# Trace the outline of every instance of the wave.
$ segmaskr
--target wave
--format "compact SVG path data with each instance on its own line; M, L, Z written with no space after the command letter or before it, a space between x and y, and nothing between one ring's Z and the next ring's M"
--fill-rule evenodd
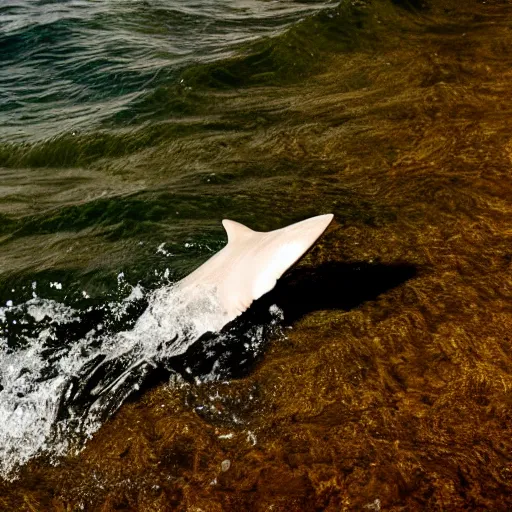
M61 123L54 117L48 123L58 127L58 134L41 126L39 131L47 135L43 140L32 142L3 142L0 146L0 166L9 168L24 167L73 167L89 165L102 158L118 158L192 134L213 130L236 129L237 127L206 117L215 98L212 92L244 86L281 85L293 83L306 78L320 69L332 53L350 50L362 45L376 44L371 26L373 22L370 10L355 3L343 3L336 7L323 10L297 23L280 35L259 40L238 48L236 54L216 59L212 62L189 62L158 82L153 82L149 88L134 87L127 104L119 103L94 115L95 127L73 122L73 115ZM34 113L34 119L41 119L40 113Z
M252 0L239 6L222 0L205 5L181 0L170 6L165 2L155 0L150 3L118 2L64 2L54 3L22 1L14 5L0 7L0 45L2 49L0 79L0 116L2 137L12 140L45 139L65 131L92 130L121 111L129 111L136 101L160 86L175 82L181 70L192 63L218 60L230 55L241 45L253 40L280 32L301 18L327 6L328 2L297 3L289 1L270 4Z

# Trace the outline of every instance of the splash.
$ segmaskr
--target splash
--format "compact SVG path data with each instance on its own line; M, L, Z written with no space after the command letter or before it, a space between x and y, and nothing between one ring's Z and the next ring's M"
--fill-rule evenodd
M5 478L13 479L21 466L35 456L44 453L55 459L73 449L80 449L108 417L112 415L129 395L138 390L150 372L157 367L171 368L169 361L183 353L205 333L218 331L225 323L225 312L217 302L215 288L205 287L199 291L168 284L148 293L139 286L132 287L124 299L81 311L53 300L35 297L22 304L14 305L12 301L0 308L0 414L4 420L0 425L0 473ZM117 321L127 316L132 305L143 300L147 302L146 310L132 323L130 328L116 332L109 328L109 318ZM261 326L249 334L254 343L244 347L255 351L260 347L263 334ZM77 325L88 324L87 332L77 339L72 339ZM212 346L224 337L234 337L228 332L209 340L204 346ZM219 361L212 365L210 380L219 372Z

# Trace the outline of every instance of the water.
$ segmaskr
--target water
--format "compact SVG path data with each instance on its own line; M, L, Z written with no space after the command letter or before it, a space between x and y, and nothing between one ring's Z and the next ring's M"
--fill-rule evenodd
M178 77L180 69L194 62L206 62L232 55L244 43L278 33L301 18L328 5L325 1L301 3L290 1L271 1L253 0L238 2L227 0L194 1L184 0L119 1L9 1L0 5L0 136L4 140L45 139L59 133L93 129L120 112L130 113L131 106L160 85L167 84Z
M19 430L1 427L3 470L19 478L10 484L0 478L0 509L190 509L307 511L312 510L512 510L510 424L512 284L510 239L512 142L510 136L512 9L508 2L354 0L311 13L300 12L286 31L248 43L240 57L187 63L107 117L72 131L61 121L47 131L8 132L0 143L0 271L2 415ZM184 315L173 285L223 246L226 238L219 220L230 217L260 231L274 229L325 212L336 216L327 233L263 301L223 332L200 334L207 322L193 330L199 315ZM141 323L154 308L163 313L162 331Z
M208 197L219 176L206 167L198 196L189 195L196 179L187 172L169 173L159 185L144 172L129 179L107 169L118 160L111 153L132 155L147 147L180 142L180 122L169 128L170 110L162 120L161 105L191 91L180 74L197 64L224 60L252 41L277 35L292 24L327 6L327 2L199 2L9 1L0 6L0 132L2 152L0 174L1 295L0 320L0 412L5 419L0 428L0 474L10 477L33 456L44 453L53 457L79 447L157 370L175 373L177 357L209 332L216 332L222 313L206 289L203 303L191 303L172 284L225 243L218 225L222 214ZM259 354L267 327L276 324L279 314L266 316L265 323L249 323L201 342L206 349L187 365L211 359L208 369L196 374L205 380L229 377L230 366L222 363L231 356L233 339L248 339L243 348L235 350L239 366L249 365ZM198 214L203 223L193 223ZM172 186L173 198L165 190ZM128 282L120 269L128 271Z
M222 368L222 355L227 349L215 352L214 347L229 346L230 337L247 338L245 356L239 359L256 358L264 340L264 326L246 325L242 334L232 327L222 334L217 334L225 313L218 304L214 290L203 289L200 301L195 294L193 298L171 284L163 284L152 292L128 285L121 273L118 286L127 293L122 300L113 301L81 311L52 300L39 298L36 292L37 283L33 283L33 298L17 306L10 301L0 309L0 377L0 412L4 420L0 427L0 473L13 479L14 471L36 454L46 453L52 457L65 454L71 448L78 449L121 405L126 398L137 391L155 369L173 371L173 361L206 333L211 333L208 339L202 339L203 359L211 359L211 370L200 377L207 381L226 377L226 368ZM268 325L276 325L281 318L276 309ZM119 322L129 327L119 332ZM52 286L61 290L61 284L55 281Z

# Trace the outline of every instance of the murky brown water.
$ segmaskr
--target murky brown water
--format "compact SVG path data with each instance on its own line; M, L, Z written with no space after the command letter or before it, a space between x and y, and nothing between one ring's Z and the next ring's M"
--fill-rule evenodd
M157 386L125 406L95 436L80 455L67 457L56 468L37 460L23 469L19 481L0 484L1 510L279 511L348 510L510 510L512 506L512 92L512 5L508 2L438 2L419 14L381 4L366 7L377 17L367 44L355 52L334 55L324 72L291 87L248 89L218 95L212 116L221 115L226 123L238 123L240 130L223 136L195 137L176 143L174 165L208 162L225 172L258 164L260 197L285 209L290 201L320 203L337 211L336 223L276 293L289 294L288 305L293 328L271 342L258 366L240 379L224 383ZM155 182L167 156L157 152L144 156ZM360 218L350 217L351 205L357 198ZM289 180L282 171L274 179L272 169L290 167ZM244 188L229 191L244 195Z

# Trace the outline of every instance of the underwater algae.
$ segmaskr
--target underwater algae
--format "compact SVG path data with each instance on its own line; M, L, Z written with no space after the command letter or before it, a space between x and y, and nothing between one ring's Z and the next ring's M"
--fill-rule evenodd
M163 187L174 165L188 164L187 184L176 187L183 195L206 177L200 163L210 161L216 172L210 195L238 200L241 221L249 222L252 214L242 211L241 197L249 199L254 210L267 208L268 214L256 228L271 229L292 200L301 204L301 215L321 206L334 213L337 222L268 300L280 304L294 327L270 340L258 364L229 381L198 383L193 375L170 386L156 385L125 405L98 432L79 455L69 455L55 467L40 458L21 469L17 482L0 482L0 510L202 510L206 511L413 510L510 510L512 506L512 265L511 197L512 6L505 2L433 2L423 7L413 2L354 2L364 13L360 46L327 51L315 73L274 86L243 81L236 89L215 87L202 93L213 97L208 114L239 128L189 136L169 143L177 158L166 167L167 151L142 152L138 160L123 160L127 177L136 165L161 170L147 177L154 188ZM36 215L29 226L49 234L58 227L59 213L47 221ZM78 230L88 224L86 206L75 215ZM160 222L170 217L156 209L146 220Z

